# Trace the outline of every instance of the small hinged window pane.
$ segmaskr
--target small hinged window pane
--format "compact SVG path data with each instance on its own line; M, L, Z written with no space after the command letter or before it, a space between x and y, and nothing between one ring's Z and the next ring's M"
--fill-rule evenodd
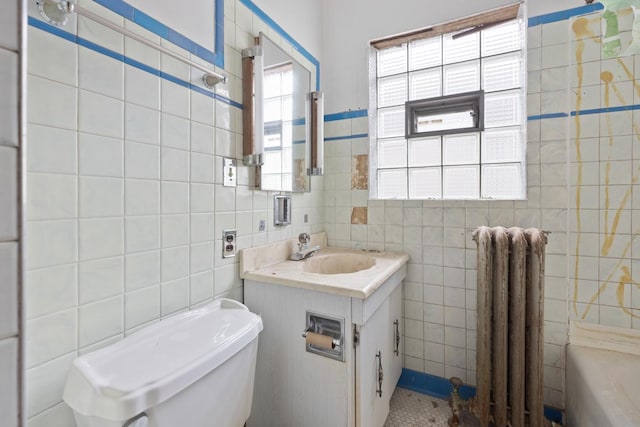
M413 101L406 102L406 138L439 134L468 132L482 130L483 126L482 111L483 92L477 92Z

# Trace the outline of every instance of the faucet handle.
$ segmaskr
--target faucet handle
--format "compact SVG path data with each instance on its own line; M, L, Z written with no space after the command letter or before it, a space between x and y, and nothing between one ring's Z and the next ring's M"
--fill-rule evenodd
M304 233L300 233L298 237L298 240L301 245L305 245L309 243L310 239L310 237L308 233L302 232Z

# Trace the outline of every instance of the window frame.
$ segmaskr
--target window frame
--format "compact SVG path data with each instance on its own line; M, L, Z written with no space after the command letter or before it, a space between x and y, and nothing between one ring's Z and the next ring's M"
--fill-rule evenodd
M374 200L405 200L409 201L436 200L476 200L480 201L501 200L515 201L527 199L527 164L526 160L527 128L526 106L527 90L526 6L520 2L454 21L371 41L369 48L369 135L370 139L369 172L369 199ZM484 53L482 44L477 60L481 64L490 57L517 53L519 64L514 70L518 77L515 85L502 89L496 88L484 93L482 123L478 129L447 131L417 132L409 136L406 131L411 117L407 112L407 104L418 100L412 107L419 106L423 100L425 105L448 96L416 100L406 97L404 103L395 107L385 104L378 108L379 79L387 78L387 72L378 76L378 52L428 38L456 38L483 31L502 24L516 25L519 32L518 42L500 52L488 51ZM384 157L379 157L381 144L394 138L404 139L408 149L410 141L414 139L440 137L442 145L446 136L475 133L480 134L481 148L486 146L483 138L487 137L487 154L493 156L485 160L485 147L481 150L479 162L462 166L477 168L476 188L468 191L475 196L458 195L456 188L445 185L446 164L441 160L439 166L441 191L439 196L417 196L409 178L410 174L421 173L407 162L404 166L390 167L405 171L406 189L402 189L402 181L396 182L397 196L388 192L390 182L382 182L378 176L381 171L391 172L391 168L383 163ZM511 125L495 123L494 119L488 129L485 114L489 114L489 107L499 93L506 93L510 91L517 92L512 102L516 102L513 113L517 120ZM494 139L502 129L513 131L513 141L504 146L515 154L511 161L494 157L501 141ZM387 115L377 116L382 112L391 112L392 108L402 108L405 115L399 125L405 128L405 135L394 136L397 124L385 120L397 120ZM389 136L379 138L378 133L384 130L391 125ZM485 82L482 77L477 91L483 91ZM415 70L409 66L405 72L408 76ZM506 166L503 170L496 170L497 165ZM485 171L492 170L492 174L485 176ZM441 63L442 70L448 63Z

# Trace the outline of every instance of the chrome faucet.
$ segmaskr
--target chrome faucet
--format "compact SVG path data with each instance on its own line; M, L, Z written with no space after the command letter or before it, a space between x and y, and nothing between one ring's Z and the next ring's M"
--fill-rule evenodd
M308 258L320 250L320 246L317 245L310 248L308 246L309 240L310 242L310 237L308 233L300 233L298 237L298 251L293 253L290 258L290 260L297 261L303 260Z

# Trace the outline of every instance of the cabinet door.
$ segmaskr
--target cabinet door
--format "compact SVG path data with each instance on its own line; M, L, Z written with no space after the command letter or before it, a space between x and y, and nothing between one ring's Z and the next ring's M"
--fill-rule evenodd
M251 311L261 314L264 327L258 338L258 350L251 416L247 423L248 427L299 427L352 426L353 412L353 374L350 370L351 363L350 352L343 362L307 352L302 334L305 328L306 310L335 317L344 317L346 326L351 324L349 298L278 285L245 281L245 303ZM345 333L345 344L347 349L352 350L352 340L347 326Z
M389 367L389 354L393 352L390 338L391 334L389 315L389 299L386 299L364 325L360 327L360 343L356 349L356 400L357 426L366 427L382 427L389 413L389 400L393 391L393 387L389 390L387 384L390 379L386 377ZM382 395L378 392L380 389L379 374L382 369Z
M399 285L389 297L389 316L388 320L390 332L389 334L390 350L387 358L388 366L385 370L385 387L384 392L388 393L389 399L399 380L402 371L403 357L403 345L402 338L403 334L402 303L402 285Z

